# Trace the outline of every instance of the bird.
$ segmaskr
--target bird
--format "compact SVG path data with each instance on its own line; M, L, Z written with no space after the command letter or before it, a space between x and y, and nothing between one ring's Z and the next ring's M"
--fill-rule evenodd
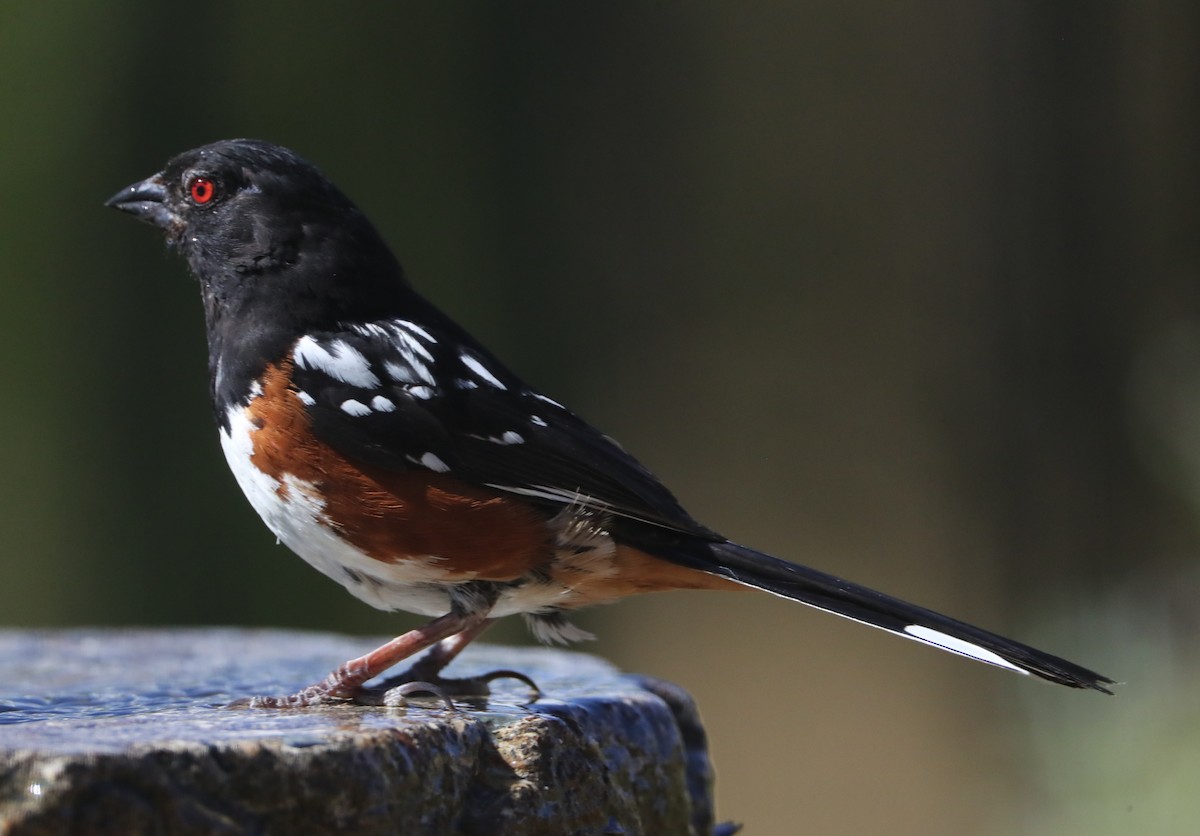
M216 141L174 156L160 172L118 191L105 204L157 227L199 283L206 323L210 398L225 458L241 490L278 541L368 605L424 615L429 620L290 695L256 697L254 705L283 708L355 701L368 691L368 683L407 659L412 666L394 681L439 685L443 669L496 620L519 613L540 641L566 643L591 637L568 619L574 611L636 594L672 590L755 590L766 592L993 666L1075 688L1111 693L1112 679L1054 655L844 579L733 542L692 518L668 488L618 443L508 369L492 352L415 290L384 238L358 207L314 165L287 148L258 139Z

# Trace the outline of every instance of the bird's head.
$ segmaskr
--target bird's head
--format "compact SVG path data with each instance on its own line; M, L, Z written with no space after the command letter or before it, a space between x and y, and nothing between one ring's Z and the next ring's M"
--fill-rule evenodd
M236 139L217 142L176 155L159 173L119 191L106 204L162 229L170 245L182 253L200 284L205 309L213 402L219 414L249 390L249 383L270 363L278 361L301 335L392 317L425 303L409 288L392 253L360 210L314 166L286 148L255 140Z
M238 139L220 141L182 153L169 161L162 171L117 193L105 203L163 230L169 243L186 257L192 273L200 280L211 314L223 308L254 308L260 302L349 320L377 314L370 308L396 298L404 284L400 268L376 231L357 207L316 167L286 148L258 140Z

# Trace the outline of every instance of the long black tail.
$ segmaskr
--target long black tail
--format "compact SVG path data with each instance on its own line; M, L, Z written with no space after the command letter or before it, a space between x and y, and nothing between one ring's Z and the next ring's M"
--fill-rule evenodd
M697 549L671 550L663 556L685 565L753 587L917 641L999 667L1040 677L1069 687L1092 689L1112 694L1107 687L1113 680L1081 666L963 622L819 571L783 560L731 542L710 544L711 558L697 553Z

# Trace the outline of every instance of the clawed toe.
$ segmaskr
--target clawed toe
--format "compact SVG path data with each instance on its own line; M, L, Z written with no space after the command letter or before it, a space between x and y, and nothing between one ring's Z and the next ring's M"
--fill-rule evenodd
M531 703L536 701L543 696L543 693L538 685L529 676L517 671L506 669L499 669L483 675L480 677L488 686L493 680L506 678L515 679L528 686L531 691L531 696L527 703Z
M490 682L503 678L517 679L529 687L533 693L526 704L536 701L543 694L531 678L514 670L498 670L475 677L456 679L442 678L440 673L467 644L483 632L493 621L480 616L451 612L388 642L365 656L350 660L331 672L325 679L289 696L275 697L256 697L235 701L229 707L286 709L328 705L402 705L413 694L429 692L443 701L453 710L452 698L480 701L491 696ZM432 645L430 651L414 662L405 673L389 678L374 688L365 688L365 683L376 678L398 661L409 658L416 652Z
M357 701L356 694L346 694L316 685L305 688L294 694L283 696L257 696L238 699L227 704L228 708L282 709L351 704Z
M448 694L437 684L421 681L410 682L385 690L382 695L382 704L389 707L403 706L408 704L408 698L415 694L431 694L444 702L448 710L455 712L459 711Z
M372 692L384 692L384 704L401 704L404 697L416 693L432 693L449 702L451 697L466 700L479 700L491 697L491 683L498 679L516 679L529 687L532 693L526 703L531 703L542 697L542 691L530 677L517 671L502 669L472 677L458 678L448 678L432 676L418 680L413 679L414 670L388 679ZM387 697L396 693L395 699Z
M399 706L408 704L410 697L417 694L430 694L443 701L448 709L457 711L452 698L468 701L486 700L491 694L491 683L499 679L514 679L529 687L531 694L524 704L534 703L542 696L542 691L533 679L517 670L499 669L475 677L451 678L431 676L426 679L412 679L413 671L390 678L374 688L360 688L348 693L344 689L332 688L326 683L310 686L294 694L285 696L260 696L238 699L228 704L228 708L253 708L282 709L337 705Z

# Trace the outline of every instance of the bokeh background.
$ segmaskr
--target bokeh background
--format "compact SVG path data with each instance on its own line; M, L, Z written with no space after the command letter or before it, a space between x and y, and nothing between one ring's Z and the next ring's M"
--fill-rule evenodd
M319 164L378 222L417 284L532 382L599 424L659 473L700 519L734 537L958 615L1092 666L1126 683L1114 699L1041 685L760 595L678 594L628 602L582 619L602 640L586 649L692 689L707 720L718 770L718 812L760 834L1180 834L1200 828L1200 674L1195 640L1200 612L1200 7L1191 1L1101 2L400 3L230 2L184 4L120 0L0 5L0 463L0 621L10 626L250 624L396 634L416 619L371 611L273 543L227 475L207 405L202 319L195 286L151 231L101 207L102 200L183 149L226 136L256 136L289 145ZM497 637L521 640L519 623Z

